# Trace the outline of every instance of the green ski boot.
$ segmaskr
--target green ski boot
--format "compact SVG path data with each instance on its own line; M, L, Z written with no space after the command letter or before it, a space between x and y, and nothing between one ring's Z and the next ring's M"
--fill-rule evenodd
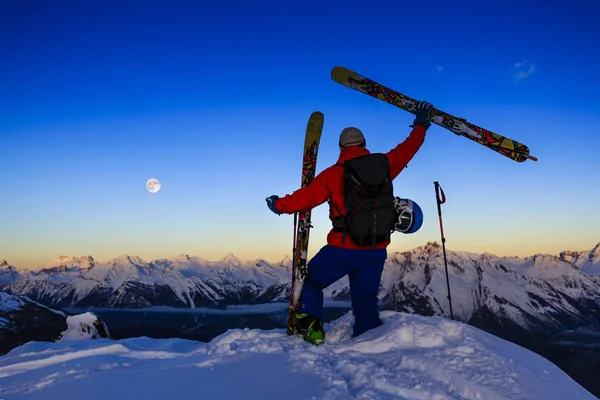
M315 317L305 313L296 314L297 320L298 318L299 327L305 341L317 345L324 343L325 338L325 334L322 323L321 319Z

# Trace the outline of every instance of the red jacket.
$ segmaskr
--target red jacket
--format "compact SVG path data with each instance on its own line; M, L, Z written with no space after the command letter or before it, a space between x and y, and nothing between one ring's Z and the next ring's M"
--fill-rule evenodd
M292 214L303 211L307 211L327 201L331 201L334 207L330 210L330 219L338 215L338 210L342 213L346 213L343 197L342 184L343 168L335 168L331 166L323 171L314 178L311 184L277 200L275 205L278 211L285 214ZM407 139L388 152L391 178L395 179L419 150L425 139L426 130L421 126L415 126ZM354 249L365 248L356 245L347 234L342 244L342 233L338 233L331 230L327 237L327 243L332 246ZM346 160L365 155L370 154L369 149L352 146L342 149L337 163L342 163ZM376 248L385 248L389 245L390 241L377 244Z

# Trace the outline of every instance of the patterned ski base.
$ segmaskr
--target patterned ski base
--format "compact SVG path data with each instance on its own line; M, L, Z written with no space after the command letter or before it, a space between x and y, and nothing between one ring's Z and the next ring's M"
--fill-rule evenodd
M530 155L528 147L523 144L487 130L437 109L433 109L431 122L436 124L460 136L466 137L511 159L518 162L523 162L529 159L537 162L537 158ZM415 115L415 107L418 101L388 88L344 67L335 66L330 74L334 81L342 85L381 100L411 113Z
M293 258L292 273L292 281L289 306L288 310L287 331L287 335L294 335L299 333L297 322L295 315L301 300L301 294L307 272L307 254L309 239L311 211L298 213L298 222L296 234L296 241ZM313 112L309 119L306 131L303 158L301 188L308 186L315 177L316 165L319 145L324 122L324 115L320 112Z

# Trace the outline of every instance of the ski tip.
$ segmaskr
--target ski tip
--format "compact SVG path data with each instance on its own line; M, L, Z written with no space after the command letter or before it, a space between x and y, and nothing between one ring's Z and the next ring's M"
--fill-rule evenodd
M537 157L536 157L529 155L528 154L527 158L533 161L538 161Z
M331 71L331 75L332 77L339 71L346 69L347 68L345 68L341 66L334 66Z
M331 79L332 79L337 82L341 83L347 80L349 76L350 77L354 77L359 75L347 68L342 66L335 66L331 71Z
M339 66L334 66L331 71L330 75L331 79L336 80L337 77L340 71L343 67Z
M309 118L309 125L312 124L316 123L322 126L324 123L324 115L322 112L318 111L313 111L315 112L312 112Z

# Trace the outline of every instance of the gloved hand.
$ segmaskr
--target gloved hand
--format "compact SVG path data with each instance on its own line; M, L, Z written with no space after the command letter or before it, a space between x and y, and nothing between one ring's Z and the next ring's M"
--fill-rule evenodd
M427 131L431 124L429 115L431 110L433 107L431 104L425 101L421 101L415 106L415 111L416 117L413 123L413 126L419 125L423 126Z
M275 206L276 202L279 198L277 195L273 195L271 196L266 198L267 205L270 210L274 213L278 215L281 215L281 213L277 210Z

